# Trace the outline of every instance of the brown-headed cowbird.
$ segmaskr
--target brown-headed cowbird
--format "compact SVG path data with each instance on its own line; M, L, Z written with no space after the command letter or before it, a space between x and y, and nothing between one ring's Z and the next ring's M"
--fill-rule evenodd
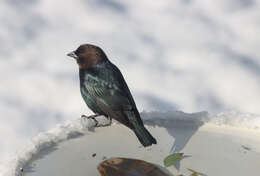
M118 121L131 129L136 135L139 140L144 147L149 146L157 143L155 138L148 132L143 123L133 98L127 85L120 71L114 64L110 62L103 50L99 47L94 45L88 44L84 44L79 46L76 50L68 54L68 56L73 57L76 61L79 67L80 87L81 94L85 102L90 109L97 115L103 115L114 119Z

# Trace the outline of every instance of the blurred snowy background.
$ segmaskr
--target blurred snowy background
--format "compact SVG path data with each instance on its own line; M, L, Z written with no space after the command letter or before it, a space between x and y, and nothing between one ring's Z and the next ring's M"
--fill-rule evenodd
M213 114L229 110L250 113L260 114L260 34L260 2L255 0L220 0L216 1L200 0L183 0L147 1L91 0L64 1L60 0L1 0L0 5L0 39L1 43L0 52L0 114L0 173L2 164L31 138L41 132L52 128L57 124L67 120L79 118L82 113L90 114L80 95L79 89L78 70L74 60L65 55L83 43L90 43L98 45L106 52L112 62L120 68L132 92L140 111L163 110L180 110L186 112L196 112L205 110Z

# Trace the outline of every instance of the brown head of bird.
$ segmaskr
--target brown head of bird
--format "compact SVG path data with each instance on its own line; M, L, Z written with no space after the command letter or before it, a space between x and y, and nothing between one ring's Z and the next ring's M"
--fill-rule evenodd
M88 44L82 44L74 51L73 51L66 55L69 56L75 59L76 59L79 69L86 69L91 67L103 61L107 60L107 57L103 50L99 47L94 45Z

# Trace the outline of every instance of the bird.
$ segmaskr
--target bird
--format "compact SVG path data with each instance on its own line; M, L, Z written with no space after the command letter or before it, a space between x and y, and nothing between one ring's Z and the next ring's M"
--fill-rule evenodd
M81 44L76 50L69 53L66 55L75 59L77 63L79 70L80 89L81 95L89 109L94 112L93 118L102 115L108 118L112 118L121 123L133 131L142 145L145 147L150 146L153 144L157 144L156 140L145 127L142 120L132 95L122 74L118 67L111 62L108 58L104 51L98 46L91 44Z

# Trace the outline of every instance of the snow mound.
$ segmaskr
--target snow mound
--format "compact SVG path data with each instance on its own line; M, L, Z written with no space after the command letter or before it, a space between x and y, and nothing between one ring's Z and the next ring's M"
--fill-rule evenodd
M66 140L77 137L84 134L80 119L78 119L73 121L69 121L64 124L58 124L54 129L50 130L47 132L41 133L35 137L22 149L16 154L16 157L11 160L11 161L4 167L8 169L4 172L4 175L9 176L15 176L19 174L21 169L31 158L42 150L48 147L54 146L56 144L65 140Z
M241 128L245 128L249 129L260 130L260 115L258 115L250 113L243 113L235 111L228 111L230 112L225 112L219 113L215 115L210 116L209 121L211 123L219 125L224 125L236 127Z
M173 123L175 122L179 122L188 124L197 123L209 123L223 126L223 125L241 128L260 130L260 115L249 113L244 113L236 111L229 111L211 115L207 111L203 111L194 113L187 113L180 111L173 111L161 112L156 111L152 112L142 112L141 115L145 123L151 125L160 125L160 122L164 124L169 122Z
M146 125L159 126L165 126L165 124L174 126L178 126L178 122L179 123L190 125L197 124L212 123L218 125L223 125L259 130L260 128L260 116L252 114L241 113L232 111L230 112L225 112L214 115L211 115L206 111L194 113L186 113L179 111L175 111L161 112L155 111L157 112L142 112L141 115ZM5 170L4 175L9 176L14 176L20 174L20 169L38 153L44 149L55 145L60 142L70 139L78 137L85 134L87 131L85 127L90 125L85 125L82 121L82 119L76 119L78 120L69 121L64 124L58 124L55 128L44 133L40 133L39 135L33 138L29 144L28 144L16 154L16 157L8 163Z

